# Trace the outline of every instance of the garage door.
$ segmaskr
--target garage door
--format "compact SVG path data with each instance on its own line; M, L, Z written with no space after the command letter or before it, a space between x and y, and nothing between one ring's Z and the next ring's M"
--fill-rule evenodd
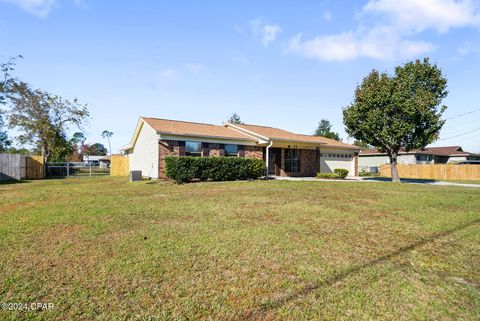
M333 170L338 168L345 169L349 171L349 176L354 176L353 165L353 155L343 154L325 154L329 156L320 156L320 172L333 172Z

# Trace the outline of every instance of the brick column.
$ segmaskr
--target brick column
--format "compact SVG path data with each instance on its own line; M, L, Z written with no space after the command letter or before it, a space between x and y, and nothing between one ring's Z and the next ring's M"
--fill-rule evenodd
M314 175L316 175L316 173L320 172L320 148L317 147L315 153L315 164L314 171L315 171Z
M245 157L245 153L244 146L242 145L238 145L238 157Z
M202 147L201 156L204 157L210 156L210 148L209 143L202 143Z
M288 176L286 172L285 171L285 148L281 148L280 153L280 159L281 157L280 164L280 176Z
M178 156L185 156L185 141L178 141L177 146L178 146L177 148L178 152Z
M357 176L359 175L358 162L358 153L355 153L354 156L354 175Z
M225 148L224 144L219 144L219 156L225 156Z
M183 156L185 153L185 144L186 143L180 141L160 140L159 143L159 178L166 178L165 165L165 157L170 156Z

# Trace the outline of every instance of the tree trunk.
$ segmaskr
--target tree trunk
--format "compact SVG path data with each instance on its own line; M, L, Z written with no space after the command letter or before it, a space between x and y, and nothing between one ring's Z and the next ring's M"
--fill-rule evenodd
M41 154L43 162L43 176L44 178L47 177L47 163L46 152L46 148L44 144L42 144L41 149Z
M391 172L392 182L400 182L400 178L398 173L397 162L397 153L391 153L390 158Z

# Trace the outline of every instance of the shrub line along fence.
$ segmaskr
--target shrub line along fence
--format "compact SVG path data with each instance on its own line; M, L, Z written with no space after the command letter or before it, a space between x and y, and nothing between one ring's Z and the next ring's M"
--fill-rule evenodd
M480 180L480 165L466 165L444 164L425 165L415 164L399 164L397 166L400 178L430 179L441 180ZM391 177L391 170L389 164L384 164L380 166L380 172L381 176Z
M30 156L21 154L0 154L0 181L16 180L31 179L41 179L45 177L44 168L44 164L43 157L39 155L34 155Z

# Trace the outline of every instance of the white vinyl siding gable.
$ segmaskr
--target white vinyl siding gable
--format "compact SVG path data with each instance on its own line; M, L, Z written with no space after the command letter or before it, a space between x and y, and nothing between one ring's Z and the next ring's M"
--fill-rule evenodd
M130 161L130 170L141 170L143 177L158 178L158 164L159 156L158 135L155 130L145 123L143 123L132 151L133 153L129 155Z

